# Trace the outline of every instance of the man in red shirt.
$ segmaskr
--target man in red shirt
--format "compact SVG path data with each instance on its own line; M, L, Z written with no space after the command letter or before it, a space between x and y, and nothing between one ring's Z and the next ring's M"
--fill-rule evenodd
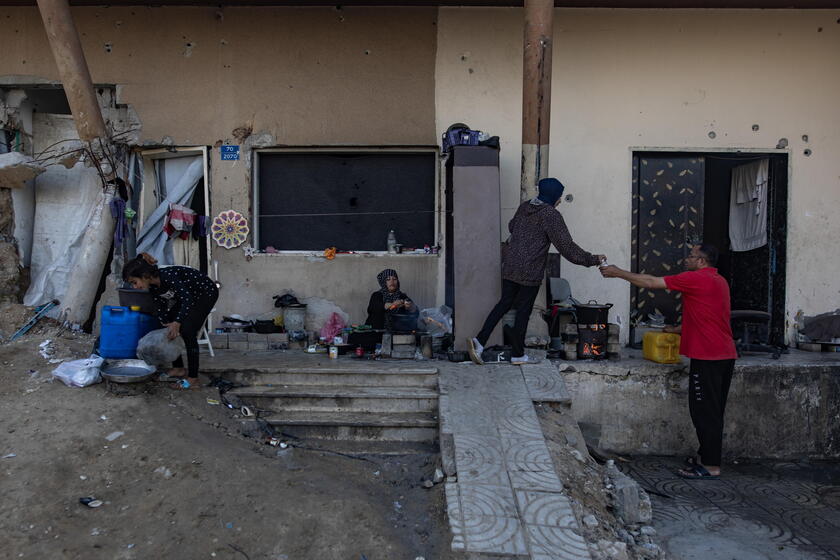
M690 358L689 405L691 418L699 441L697 457L688 457L686 467L676 473L685 478L718 478L720 474L724 411L737 354L730 326L730 292L726 280L716 272L718 252L714 245L695 245L685 259L686 271L676 275L661 277L629 272L614 266L602 267L601 272L605 278L621 278L640 288L653 289L665 289L682 292L683 316L681 327L666 327L666 332L681 333L680 353Z

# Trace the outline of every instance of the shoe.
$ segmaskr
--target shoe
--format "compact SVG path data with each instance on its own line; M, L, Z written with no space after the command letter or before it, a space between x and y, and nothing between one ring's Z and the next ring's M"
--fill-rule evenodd
M530 361L527 355L524 355L520 357L511 357L511 362L509 362L513 365L521 365L526 364Z
M467 340L468 344L468 351L471 359L475 364L480 365L485 365L481 355L484 349L482 344L477 340L479 339L473 337Z

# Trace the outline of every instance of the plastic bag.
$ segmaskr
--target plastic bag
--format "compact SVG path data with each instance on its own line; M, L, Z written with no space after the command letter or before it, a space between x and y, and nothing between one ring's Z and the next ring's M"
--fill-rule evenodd
M423 309L420 313L418 323L418 328L426 332L433 337L441 337L448 333L452 332L452 324L451 320L452 310L447 306L443 305L438 308L431 308Z
M180 336L172 340L167 339L167 329L159 329L150 332L139 340L137 350L137 357L148 364L165 369L171 367L172 363L185 352L184 343Z
M326 323L325 323L320 332L320 336L325 338L331 344L334 337L341 334L345 326L345 323L342 317L337 312L333 312Z
M102 381L100 369L105 360L98 355L92 354L89 359L76 360L62 363L53 370L53 376L58 378L68 386L75 387L83 387L98 383Z

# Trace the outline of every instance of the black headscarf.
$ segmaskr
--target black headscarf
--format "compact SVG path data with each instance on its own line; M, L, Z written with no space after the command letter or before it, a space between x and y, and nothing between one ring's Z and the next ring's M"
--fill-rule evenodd
M390 303L400 299L407 300L407 295L400 290L399 279L396 271L392 269L386 269L377 274L377 279L380 286L384 304L385 303ZM390 292L387 287L386 282L388 277L393 277L397 279L397 288L394 292Z

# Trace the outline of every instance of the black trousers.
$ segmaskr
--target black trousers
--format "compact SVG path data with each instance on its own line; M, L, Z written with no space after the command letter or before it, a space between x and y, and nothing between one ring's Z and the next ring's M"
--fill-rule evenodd
M184 342L187 356L187 361L188 377L195 380L198 376L199 366L199 350L197 338L202 327L218 298L218 290L211 296L207 296L200 299L181 322L180 335ZM183 360L179 356L173 363L173 367L183 367Z
M690 366L689 395L689 410L699 443L698 455L703 465L721 466L723 428L726 403L733 373L735 360L705 360L691 359Z
M528 323L533 305L539 291L540 286L527 286L508 280L502 280L502 292L500 300L490 312L477 338L482 345L486 344L493 330L504 315L512 308L516 310L516 318L511 333L512 356L519 357L524 356L524 341Z

